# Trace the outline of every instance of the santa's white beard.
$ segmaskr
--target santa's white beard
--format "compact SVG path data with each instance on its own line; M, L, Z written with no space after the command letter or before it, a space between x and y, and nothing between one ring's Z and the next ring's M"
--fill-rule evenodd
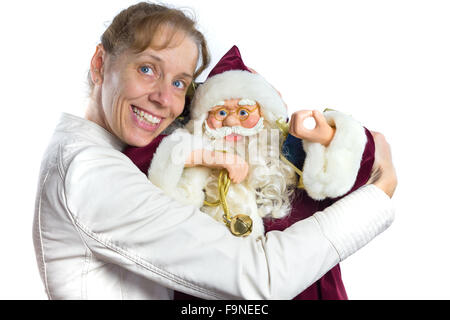
M281 139L278 129L272 128L269 124L265 124L265 129L255 136L245 137L238 141L226 141L223 139L216 139L211 141L215 150L219 150L226 151L223 157L230 157L225 159L231 161L230 154L235 154L246 160L249 165L249 172L247 178L238 185L231 184L229 192L227 196L227 201L234 214L249 214L249 211L256 211L259 217L271 216L275 218L280 218L285 216L290 213L291 207L291 196L293 195L296 185L296 176L294 170L288 165L281 161L279 156ZM205 187L206 199L210 201L218 199L218 177L220 170L213 170L207 180ZM220 218L223 213L220 208L215 209L216 218ZM210 215L214 210L210 208L205 208Z

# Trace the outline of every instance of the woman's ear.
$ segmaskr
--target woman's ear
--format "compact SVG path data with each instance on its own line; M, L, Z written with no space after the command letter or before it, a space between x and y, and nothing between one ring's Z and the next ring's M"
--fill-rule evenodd
M101 84L103 80L103 73L105 57L105 51L102 44L100 44L96 46L96 50L91 60L90 70L90 74L92 82L96 85Z

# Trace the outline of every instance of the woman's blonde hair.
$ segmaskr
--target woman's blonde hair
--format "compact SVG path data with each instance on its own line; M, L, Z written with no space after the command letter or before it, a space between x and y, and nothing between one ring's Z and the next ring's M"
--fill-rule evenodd
M150 46L154 47L153 39L156 33L163 27L167 27L171 33L164 44L155 49L159 50L168 47L171 42L172 38L178 31L182 31L195 42L199 51L199 56L201 59L201 63L194 74L194 79L203 71L207 68L210 62L210 57L206 40L202 33L197 29L194 17L189 17L188 14L178 9L172 8L162 5L145 2L140 2L120 12L105 31L101 37L101 42L106 52L114 57L119 55L126 50L131 50L138 54ZM89 74L88 79L91 91L94 85Z

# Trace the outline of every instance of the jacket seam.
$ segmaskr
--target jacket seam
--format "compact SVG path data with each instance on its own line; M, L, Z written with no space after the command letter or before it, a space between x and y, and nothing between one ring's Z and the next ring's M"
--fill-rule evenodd
M120 291L122 300L125 300L127 295L127 293L124 286L125 285L124 278L124 271L121 267L119 270L120 287Z
M83 266L81 272L80 295L82 299L87 299L88 294L87 293L87 277L89 272L89 268L92 256L92 252L91 252L79 230L75 227L76 233L77 232L84 247L85 251ZM58 150L58 160L57 162L58 172L60 176L63 189L64 204L67 214L68 212L68 217L74 226L75 226L75 221L74 221L73 217L68 208L67 201L65 186L65 170L62 158L63 150L61 143Z
M45 256L43 240L42 234L41 219L41 215L42 195L42 191L47 180L50 170L48 170L43 181L39 196L38 218L38 223L39 237L41 256L42 263L43 269L43 280L45 287L49 300L52 300L52 296L49 289L47 271L47 266L45 260Z
M85 255L81 277L81 295L82 299L88 299L87 288L87 277L89 273L89 269L92 255L87 247L85 247Z
M62 181L64 181L64 167L62 157L63 159L62 153L63 155L62 144L59 144L58 150L57 165L59 175Z
M336 252L339 258L339 261L342 262L342 260L343 260L339 251L332 241L328 238L323 229L322 226L317 218L314 215L312 216L318 225L320 230L322 234L327 240Z

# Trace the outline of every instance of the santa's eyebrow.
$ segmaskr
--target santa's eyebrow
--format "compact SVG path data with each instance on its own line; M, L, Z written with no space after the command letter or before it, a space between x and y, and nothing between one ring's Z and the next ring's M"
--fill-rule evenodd
M238 105L243 106L252 106L256 105L256 101L249 99L241 99L238 103Z
M217 102L214 106L214 107L219 106L224 106L225 105L225 101L221 101Z

